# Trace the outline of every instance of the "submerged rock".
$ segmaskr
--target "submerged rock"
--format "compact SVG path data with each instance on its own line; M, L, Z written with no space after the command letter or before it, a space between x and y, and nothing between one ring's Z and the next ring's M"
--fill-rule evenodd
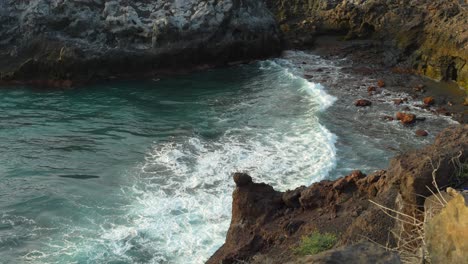
M415 134L420 137L424 137L428 136L428 132L424 130L420 129L416 131Z

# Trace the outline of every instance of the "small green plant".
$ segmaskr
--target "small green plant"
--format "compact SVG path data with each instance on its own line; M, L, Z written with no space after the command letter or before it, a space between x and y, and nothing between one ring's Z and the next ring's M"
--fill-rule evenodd
M460 168L459 177L459 178L464 179L468 179L468 163L462 163Z
M302 256L307 255L313 255L332 248L335 244L337 240L336 235L331 233L321 233L316 231L310 235L302 237L300 245L296 248L294 250L295 253Z

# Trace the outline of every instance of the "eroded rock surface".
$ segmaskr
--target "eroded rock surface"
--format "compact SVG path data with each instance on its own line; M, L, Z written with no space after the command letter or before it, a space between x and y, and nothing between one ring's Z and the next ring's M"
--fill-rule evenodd
M468 2L456 0L437 1L427 0L266 0L277 19L288 43L293 46L307 46L314 42L315 38L319 35L334 32L347 35L346 39L371 38L378 40L374 45L380 46L383 50L382 58L386 65L395 65L405 60L407 67L437 80L453 80L468 90Z
M129 1L123 0L0 0L0 78L4 80L51 79L72 79L96 77L106 77L114 75L136 73L158 69L187 68L206 63L219 64L231 61L269 56L277 53L280 49L280 42L275 20L262 1L246 0L200 0L196 1L184 0L169 1L161 0L150 1L146 0Z

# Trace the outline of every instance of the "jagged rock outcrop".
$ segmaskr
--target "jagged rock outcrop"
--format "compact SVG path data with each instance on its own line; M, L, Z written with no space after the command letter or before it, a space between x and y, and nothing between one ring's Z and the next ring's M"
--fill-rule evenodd
M456 164L466 164L468 160L468 125L461 125L444 130L437 138L434 144L425 148L408 152L394 158L387 170L366 175L359 171L354 171L349 175L334 181L325 180L307 187L303 186L291 191L283 192L275 191L270 185L255 183L247 174L235 174L236 187L233 196L232 220L225 243L210 259L207 263L236 263L241 260L251 263L283 263L297 259L292 248L297 247L302 236L306 236L317 230L323 232L336 234L339 239L336 246L346 246L368 239L386 245L392 245L395 241L389 231L404 228L406 232L411 232L410 227L403 225L387 215L377 206L368 201L372 200L379 204L418 218L423 218L425 197L429 197L435 188L432 182L435 177L438 186L461 185L457 176L459 169ZM461 163L453 163L455 159Z
M0 0L0 80L77 79L101 78L125 74L140 74L158 70L187 69L204 64L223 64L231 61L265 57L277 54L280 50L280 40L275 20L262 1L248 0L179 0L173 1L157 0L153 1L143 0L131 1L121 0Z
M438 80L453 80L468 90L468 3L463 0L434 1L430 0L266 0L269 7L275 13L281 29L289 45L298 46L310 45L318 35L335 32L347 35L346 38L373 38L381 41L375 45L384 46L383 61L388 65L394 65L403 61L407 62L407 66L425 75Z

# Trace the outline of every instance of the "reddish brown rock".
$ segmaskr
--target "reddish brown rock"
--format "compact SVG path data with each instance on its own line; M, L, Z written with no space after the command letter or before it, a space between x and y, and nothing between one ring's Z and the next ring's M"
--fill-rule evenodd
M400 121L401 123L406 125L413 124L416 120L416 115L408 113L400 112L399 111L396 115L396 119Z
M368 100L364 99L360 99L355 102L355 106L360 107L364 107L373 105L372 104L372 102Z
M403 103L405 101L402 99L393 99L393 101L395 105L399 105Z
M376 87L374 86L369 86L367 90L368 92L372 92L376 91Z
M416 136L423 137L424 137L428 136L428 132L424 130L420 129L415 132Z
M385 87L385 82L382 80L378 80L377 85L377 86L381 88L384 87Z
M461 163L468 163L468 125L459 125L443 131L436 139L434 144L423 149L406 152L392 159L388 170L378 171L366 177L359 170L335 181L326 180L285 193L276 191L271 186L252 182L242 186L237 186L233 194L232 219L225 243L208 261L209 264L228 263L246 263L259 264L268 263L277 264L295 260L299 257L291 249L297 247L302 237L307 236L316 231L336 234L338 240L335 247L351 245L366 238L383 245L395 246L395 241L391 234L391 230L399 232L402 224L389 217L378 207L369 202L369 199L389 208L395 208L404 213L420 219L424 217L421 211L425 203L425 198L430 195L434 175L438 186L449 186L457 169L453 166L452 157L458 157ZM433 161L437 161L438 170L434 171ZM405 226L407 233L413 231L410 226Z
M434 98L432 97L425 97L423 100L424 105L429 106L433 105L435 102Z

